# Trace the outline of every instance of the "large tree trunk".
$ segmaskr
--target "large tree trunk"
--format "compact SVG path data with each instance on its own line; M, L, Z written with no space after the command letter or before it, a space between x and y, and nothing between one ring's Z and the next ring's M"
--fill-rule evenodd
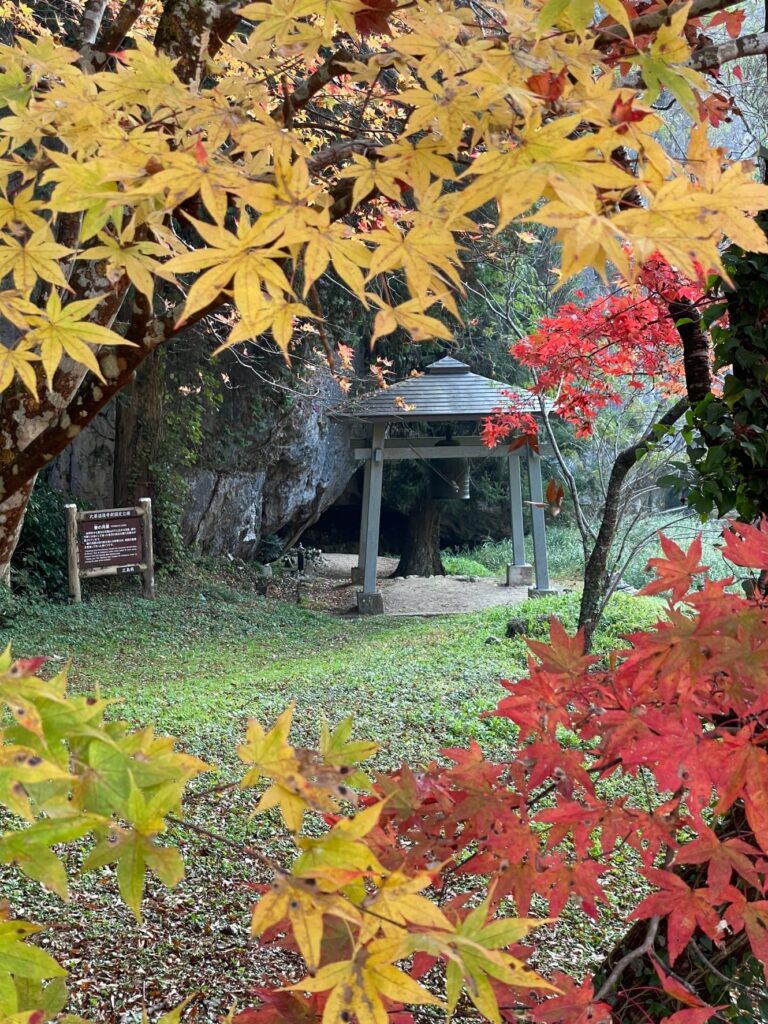
M395 576L415 575L420 576L445 575L445 570L440 557L440 529L441 507L439 503L426 498L408 518L408 529L402 549L399 563L394 573Z
M0 503L0 586L10 587L11 575L11 560L20 536L30 495L31 495L36 477L34 477L4 502Z

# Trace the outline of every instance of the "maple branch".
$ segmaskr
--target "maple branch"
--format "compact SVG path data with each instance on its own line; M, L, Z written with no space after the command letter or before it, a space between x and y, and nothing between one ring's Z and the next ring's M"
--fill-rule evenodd
M108 0L87 0L84 7L80 27L81 42L79 49L80 54L79 65L85 71L93 71L95 67L95 53L94 44L101 27Z
M704 47L693 54L688 65L700 71L718 67L728 62L744 58L768 53L768 31L753 33L723 43Z
M107 5L107 0L87 0L84 6L80 24L81 52L96 40Z
M679 10L685 6L685 0L681 0L666 7L654 10L630 21L633 36L650 34L663 25ZM694 19L738 5L744 0L693 0L689 14L689 20ZM620 40L627 40L629 36L626 29L622 26L617 24L603 30L595 37L595 45L599 48L607 47Z
M697 957L707 970L712 972L719 980L728 986L732 987L744 992L754 999L758 997L762 994L755 988L726 975L722 972L717 967L699 946L695 939L691 938L689 941L689 946Z
M254 860L276 874L285 873L282 869L254 847L234 840L184 819L179 818L173 815L168 815L166 820L176 826L193 832L201 836L220 843L238 851L247 857Z
M355 60L355 56L350 50L342 48L337 51L324 63L302 81L290 95L286 95L283 103L273 111L273 117L277 120L282 121L288 116L305 107L317 93L330 83L333 79L349 72L347 65Z
M330 145L318 151L314 157L306 163L311 172L316 173L345 159L354 154L367 155L368 150L377 148L385 144L374 140L363 138L355 138Z
M656 428L673 426L689 407L688 397L677 401L655 424L651 424L637 442L622 451L616 459L610 473L605 499L603 514L597 538L585 567L584 581L578 626L584 630L585 648L589 649L601 606L601 596L605 588L605 580L609 554L614 540L619 519L621 494L626 477L637 461L643 456L649 443L654 439Z
M634 961L644 956L652 950L660 923L660 917L656 916L650 919L645 939L639 946L632 950L619 960L594 997L594 1002L600 1002L613 990L625 969Z
M176 59L175 73L184 84L193 83L201 77L205 63L205 55L213 59L241 20L238 12L243 0L170 0L166 0L163 9L154 38L154 44L157 49Z
M545 400L542 395L537 394L542 419L549 443L554 453L558 466L566 481L573 505L578 529L581 537L584 556L586 562L588 550L588 543L596 541L597 536L594 530L586 520L576 479L562 452L551 424L550 414Z
M701 315L695 304L688 298L683 297L668 303L668 310L683 344L683 359L688 399L692 406L704 400L711 392L712 386L710 364L710 350L709 339L702 327Z
M144 8L145 0L125 0L114 22L104 27L102 34L96 41L92 62L94 69L98 70L106 64L109 55L119 49L128 33Z

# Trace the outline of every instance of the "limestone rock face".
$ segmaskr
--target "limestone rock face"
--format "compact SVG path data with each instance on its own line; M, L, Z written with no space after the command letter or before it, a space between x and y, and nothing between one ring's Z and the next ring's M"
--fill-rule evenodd
M184 470L188 486L180 521L183 540L195 554L228 555L245 559L254 558L263 536L277 534L288 544L339 498L355 470L350 443L354 427L329 419L329 412L342 401L342 393L333 377L322 366L313 372L311 394L295 397L290 405L249 426L249 415L236 407L223 410L219 418L238 416L237 429L243 440L241 455L230 464L215 463L208 454L213 446L203 443L200 464ZM115 503L115 406L108 407L54 463L48 478L51 485L72 494L92 507L112 507ZM210 423L213 437L218 424ZM229 402L237 402L237 391Z
M327 379L321 393L310 402L308 408L297 409L294 415L282 425L275 438L275 451L265 480L262 529L264 534L281 532L289 527L296 532L305 528L317 519L343 492L356 468L351 449L352 426L328 418L328 411L340 402L341 394L334 381Z
M115 403L106 407L94 420L90 426L79 434L53 463L47 475L47 481L52 487L72 494L92 508L109 508L114 506Z
M190 472L189 491L181 525L185 540L195 554L227 554L246 559L253 557L261 539L263 490L266 474L264 470L240 473L223 470L195 469Z

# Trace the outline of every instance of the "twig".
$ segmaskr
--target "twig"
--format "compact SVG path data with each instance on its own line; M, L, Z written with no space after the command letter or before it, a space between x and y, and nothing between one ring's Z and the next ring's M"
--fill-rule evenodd
M620 959L594 997L594 1002L598 1002L605 998L614 988L623 972L631 963L650 952L654 944L661 918L656 916L650 919L648 929L643 943Z
M190 821L178 818L173 815L168 815L166 820L181 828L186 829L211 840L236 850L245 856L254 860L277 874L282 874L284 870L253 847L237 841L198 825Z

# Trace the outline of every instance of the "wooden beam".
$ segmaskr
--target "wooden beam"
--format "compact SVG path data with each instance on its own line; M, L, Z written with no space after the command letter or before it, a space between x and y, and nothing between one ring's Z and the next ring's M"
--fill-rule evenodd
M382 456L385 461L400 461L412 459L425 459L432 460L466 458L505 458L509 455L508 446L504 445L491 449L484 446L474 437L474 444L462 444L459 451L459 446L435 445L435 438L418 439L432 444L395 444L403 439L387 440ZM353 451L355 459L359 461L371 459L371 447L355 447ZM541 445L541 455L550 456L550 448Z
M82 603L79 569L78 511L76 504L68 504L65 506L66 522L67 546L68 580L69 584L69 598L71 603Z

